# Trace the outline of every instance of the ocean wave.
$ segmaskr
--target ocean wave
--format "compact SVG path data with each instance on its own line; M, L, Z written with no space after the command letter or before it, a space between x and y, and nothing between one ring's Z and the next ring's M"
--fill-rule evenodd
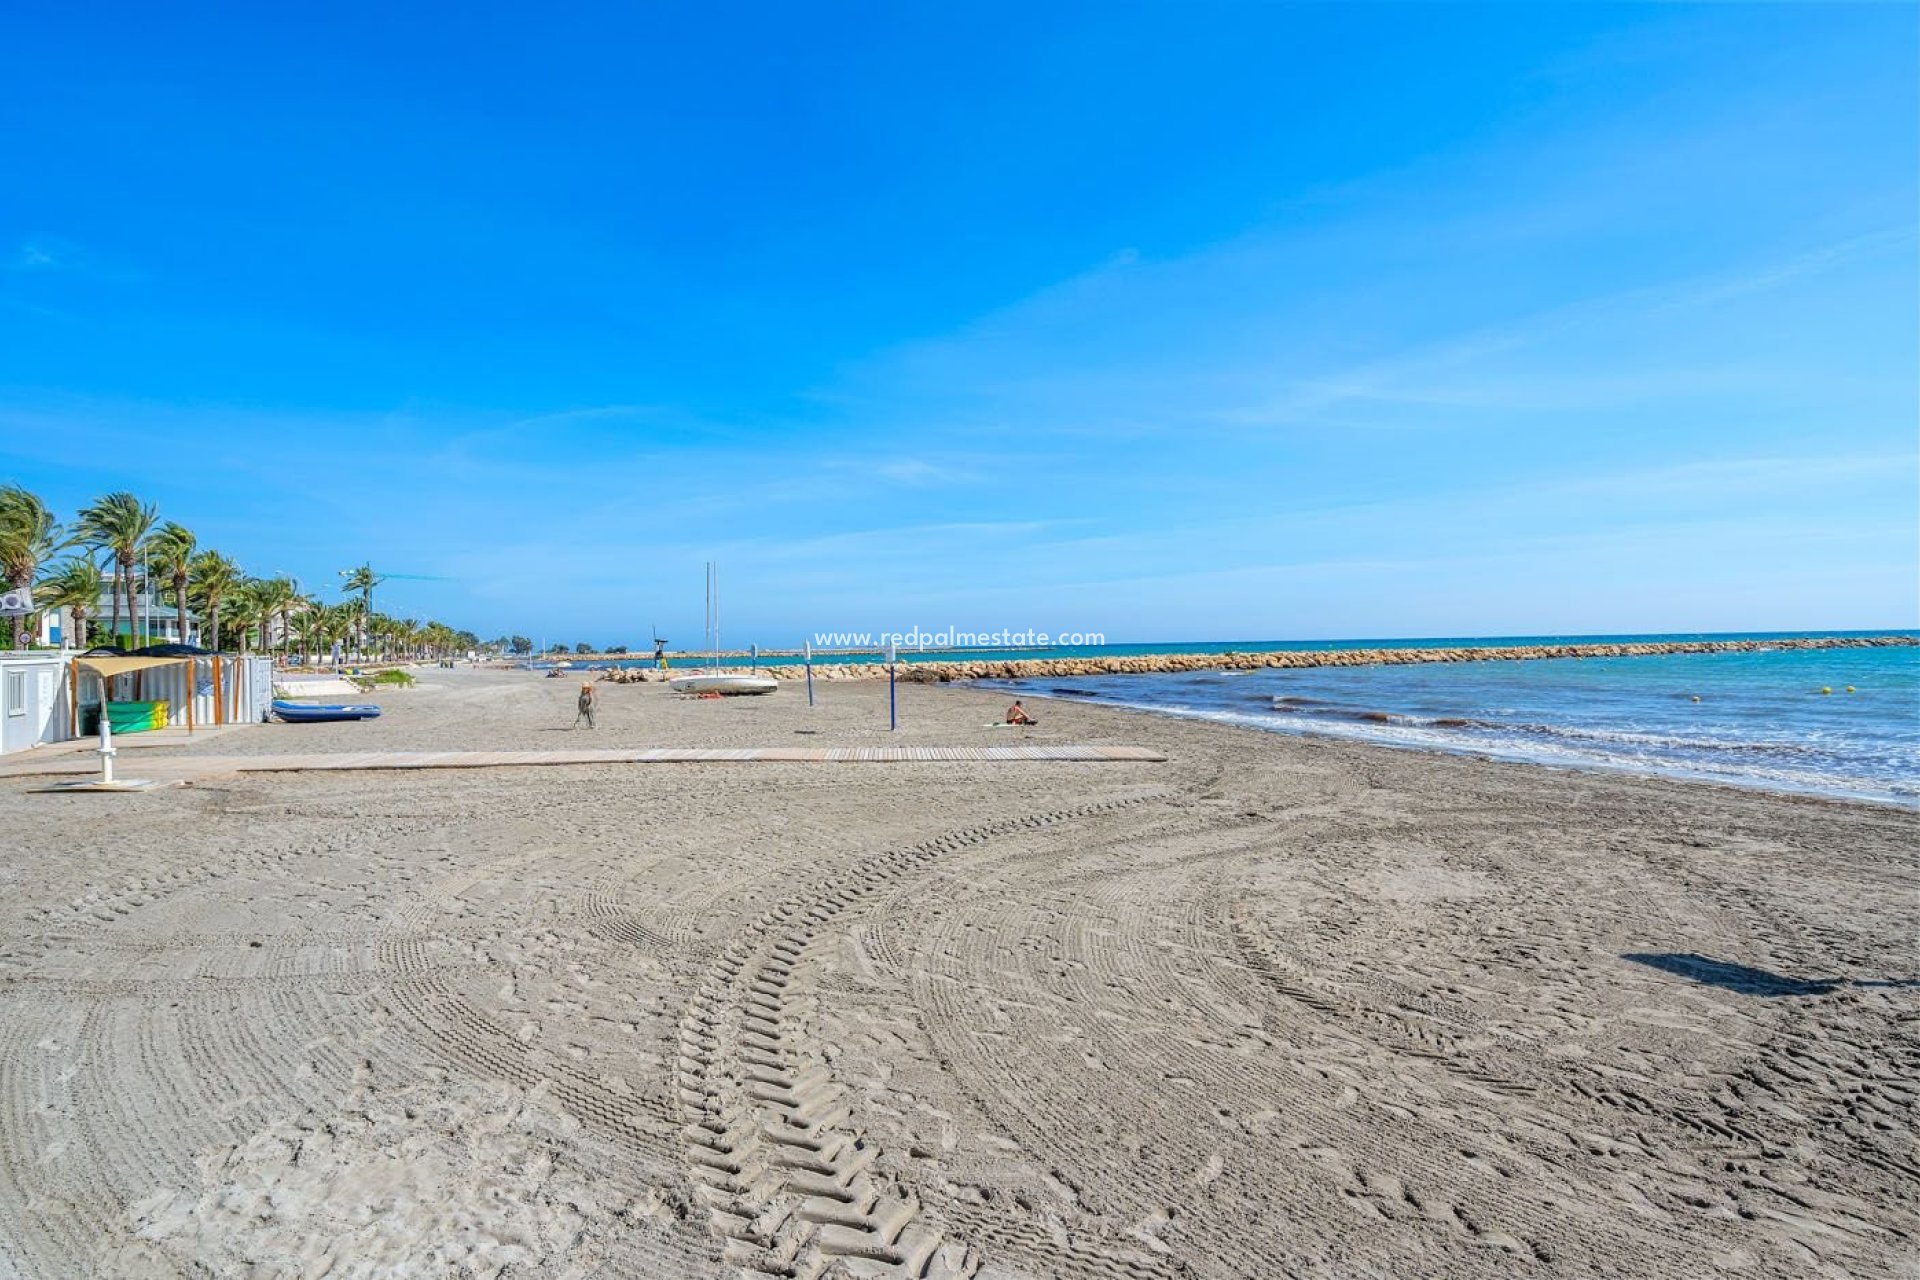
M1920 768L1903 767L1893 759L1879 762L1891 773L1870 770L1833 752L1822 753L1796 744L1725 743L1630 732L1543 725L1540 733L1517 732L1511 722L1480 721L1468 732L1440 721L1472 720L1467 717L1411 717L1344 707L1338 715L1299 715L1296 708L1271 708L1263 712L1182 703L1103 697L1102 705L1238 725L1274 732L1329 736L1395 748L1462 754L1554 767L1669 777L1780 791L1913 806L1920 798ZM1800 759L1798 768L1768 761L1768 745L1788 748L1771 755Z
M1688 735L1464 716L1426 717L1322 703L1318 706L1276 705L1274 711L1319 718L1381 724L1400 724L1446 730L1462 730L1496 734L1520 734L1545 738L1677 751L1744 753L1815 758L1834 756L1834 750L1823 743Z

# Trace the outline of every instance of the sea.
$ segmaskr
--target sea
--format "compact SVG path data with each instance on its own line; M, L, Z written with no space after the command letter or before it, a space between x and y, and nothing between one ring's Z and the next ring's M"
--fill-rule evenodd
M1569 768L1624 771L1920 807L1920 647L1893 647L1350 667L1035 678L977 683L1019 695L1040 695L1235 724L1278 733L1339 737L1399 748L1462 753ZM1307 651L1711 640L1766 640L1888 634L1888 632L1786 632L1249 640L1014 649L901 650L902 662ZM816 663L884 661L870 652L816 655ZM758 655L760 666L788 665L803 660L791 651ZM575 664L582 668L653 665L637 658Z
M1277 733L1336 737L1400 748L1460 753L1561 767L1658 775L1920 807L1920 647L1892 647L1381 666L1065 677L983 682L1018 694L1041 695L1240 725ZM1767 639L1852 633L1767 633L1749 635L1449 638L1277 645L1248 642L1206 647L1209 651L1281 648L1417 647L1695 639Z

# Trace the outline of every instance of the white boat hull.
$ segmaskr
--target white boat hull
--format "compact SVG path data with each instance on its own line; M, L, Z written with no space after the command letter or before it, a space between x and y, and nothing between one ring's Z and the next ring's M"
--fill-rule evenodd
M716 693L729 696L771 694L779 688L779 681L770 677L718 674L684 676L671 679L668 683L673 692L687 694Z

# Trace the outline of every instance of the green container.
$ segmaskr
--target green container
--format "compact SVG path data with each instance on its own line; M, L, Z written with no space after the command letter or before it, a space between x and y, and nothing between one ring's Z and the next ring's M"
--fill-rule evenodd
M134 733L167 727L171 708L167 701L146 701L110 702L107 706L110 729L116 734ZM83 735L96 735L99 730L99 706L84 707L80 730Z

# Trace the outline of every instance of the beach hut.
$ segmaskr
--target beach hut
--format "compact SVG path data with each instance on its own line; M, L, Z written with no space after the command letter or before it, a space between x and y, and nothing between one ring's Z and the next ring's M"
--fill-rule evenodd
M157 645L130 654L103 649L71 658L68 665L69 737L89 736L98 730L94 715L109 714L115 733L170 727L191 730L209 726L264 721L272 699L272 662L265 657L224 655L179 645Z
M43 743L63 740L68 736L65 682L61 678L61 660L52 654L0 654L0 754L21 750Z

